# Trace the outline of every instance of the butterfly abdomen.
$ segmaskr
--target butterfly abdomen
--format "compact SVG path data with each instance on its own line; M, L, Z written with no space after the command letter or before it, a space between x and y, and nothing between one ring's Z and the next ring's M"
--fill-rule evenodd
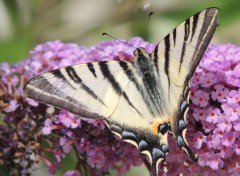
M162 108L165 103L164 104L163 96L163 92L161 86L162 85L159 85L157 80L158 80L155 73L155 68L153 60L150 55L150 54L145 51L145 49L141 48L137 48L134 52L134 53L136 57L134 66L136 67L137 72L141 78L145 88L146 88L146 93L148 93L144 96L149 98L144 99L146 100L149 99L151 106L150 106L152 110L152 117L155 117L160 115L163 116L164 112L164 108Z

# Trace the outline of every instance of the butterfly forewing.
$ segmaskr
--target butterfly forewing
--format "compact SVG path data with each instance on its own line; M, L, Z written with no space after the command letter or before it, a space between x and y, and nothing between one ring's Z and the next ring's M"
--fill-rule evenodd
M193 74L196 68L199 63L204 52L209 42L212 37L217 25L217 8L211 8L200 12L191 17L181 24L170 33L159 43L157 47L152 54L155 63L158 71L165 73L165 79L167 82L171 81L171 83L182 87L186 85L186 83Z
M65 109L75 114L91 118L106 117L106 118L110 116L117 105L120 97L122 93L121 90L116 88L116 86L125 88L129 81L121 67L116 62L118 61L111 61L107 63L105 62L100 63L82 64L78 65L70 66L49 72L43 74L34 78L26 85L25 90L28 96L32 98L48 104L53 105L60 108ZM111 87L111 81L114 80L119 84ZM107 72L105 67L108 68ZM107 66L111 64L111 67Z

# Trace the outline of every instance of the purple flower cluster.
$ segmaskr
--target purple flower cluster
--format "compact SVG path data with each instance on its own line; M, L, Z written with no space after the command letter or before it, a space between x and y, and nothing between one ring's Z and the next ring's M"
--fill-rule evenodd
M189 119L191 125L189 125L189 130L193 131L195 135L193 136L192 140L196 149L196 153L199 155L198 166L202 166L191 170L192 173L204 173L210 171L216 175L240 175L240 155L239 151L240 147L240 73L240 47L229 44L223 46L214 45L210 45L207 50L191 81L190 88L191 86L191 94L190 98L192 103L190 108Z
M131 166L137 166L143 163L148 166L146 157L141 155L135 147L123 141L111 133L101 120L90 120L86 118L80 118L68 112L44 105L27 98L24 94L23 89L24 84L33 77L47 71L70 65L95 61L116 60L133 60L133 50L141 44L150 53L156 45L147 43L139 38L133 38L125 44L118 41L106 41L88 49L74 44L65 44L59 41L49 42L36 46L27 59L17 64L11 65L3 62L0 66L0 110L3 115L0 124L0 164L9 168L8 175L16 173L26 175L37 168L37 164L40 159L46 163L50 175L61 167L61 160L72 151L76 153L77 159L74 170L66 171L65 176L95 175L107 175L110 169L115 169L120 176L129 170ZM170 153L160 165L159 172L168 175L211 175L229 175L236 176L240 174L240 47L228 44L220 46L216 45L210 45L205 54L191 81L190 109L188 115L188 122L187 139L190 146L199 157L198 163L192 163L188 156L178 148L172 136L169 137ZM55 161L51 160L46 153L54 153ZM0 174L7 175L0 170Z

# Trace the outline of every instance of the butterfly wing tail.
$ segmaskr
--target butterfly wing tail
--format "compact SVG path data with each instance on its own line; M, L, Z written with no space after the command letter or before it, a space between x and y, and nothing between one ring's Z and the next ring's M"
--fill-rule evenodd
M157 176L158 174L158 165L156 161L155 160L152 164L152 174L150 175L154 176Z

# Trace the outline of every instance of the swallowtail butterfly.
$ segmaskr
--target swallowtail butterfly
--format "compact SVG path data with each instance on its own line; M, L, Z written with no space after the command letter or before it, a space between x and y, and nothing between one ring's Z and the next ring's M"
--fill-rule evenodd
M189 147L185 138L186 126L186 114L188 110L189 98L189 81L193 75L210 41L217 26L218 10L215 8L209 8L200 12L189 18L178 26L161 41L157 45L151 54L147 53L144 48L138 48L134 50L135 59L133 62L125 61L110 61L94 62L86 64L73 65L48 72L36 77L29 81L25 88L27 96L44 103L52 105L59 108L64 109L77 115L95 119L102 118L112 132L120 136L123 140L136 146L141 152L149 157L152 167L153 176L157 175L159 162L166 156L169 151L167 137L170 130L176 140L177 145L182 149L190 156L192 160L197 160Z

